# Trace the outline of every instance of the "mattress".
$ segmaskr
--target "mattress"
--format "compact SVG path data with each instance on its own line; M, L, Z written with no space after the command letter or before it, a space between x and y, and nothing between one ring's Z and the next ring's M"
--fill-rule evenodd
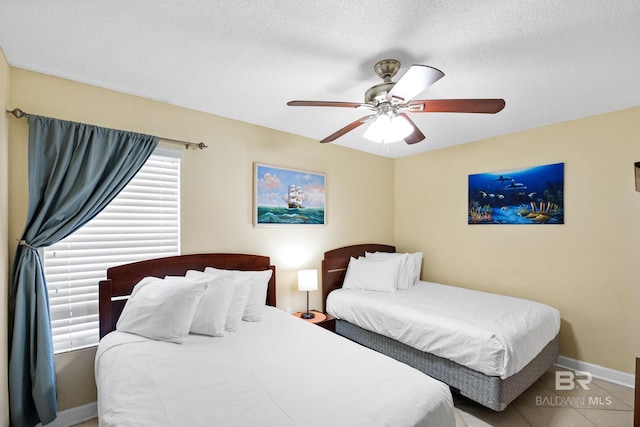
M210 337L191 335L181 344L156 341L118 331L108 334L101 342L97 352L95 366L98 391L98 413L101 426L295 426L299 425L320 426L455 426L452 398L448 386L410 367L272 307L267 306L263 322L243 322L239 331L223 337Z
M409 289L390 293L351 289L339 289L331 292L327 300L327 313L365 329L396 340L417 349L452 361L487 375L505 379L518 372L530 362L558 334L560 326L560 314L555 308L533 301L428 282L421 281Z

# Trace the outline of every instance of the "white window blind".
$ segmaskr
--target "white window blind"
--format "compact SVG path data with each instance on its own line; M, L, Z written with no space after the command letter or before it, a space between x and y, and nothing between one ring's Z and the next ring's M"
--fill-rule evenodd
M76 232L59 242L43 250L43 260L48 289L54 352L58 353L96 345L99 341L98 322L98 282L106 277L106 269L112 266L148 259L179 254L179 174L181 150L158 147L142 168L115 199L96 217Z

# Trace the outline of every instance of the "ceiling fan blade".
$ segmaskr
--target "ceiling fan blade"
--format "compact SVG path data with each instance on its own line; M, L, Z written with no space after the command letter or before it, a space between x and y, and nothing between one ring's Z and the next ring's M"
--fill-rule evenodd
M324 143L331 142L342 136L347 133L355 129L365 123L369 117L373 117L370 114L369 116L365 116L349 124L342 128L320 141L320 143Z
M407 111L412 112L442 112L465 113L479 113L494 114L502 110L505 106L505 101L502 99L444 99L442 100L418 100L409 102Z
M399 99L406 102L412 99L438 80L444 76L444 73L437 69L426 65L412 65L405 73L395 84L391 90L387 93L386 98L389 102L393 98Z
M406 143L411 145L419 142L425 139L425 136L419 129L406 113L400 113L400 115L404 117L413 127L412 133L408 136L404 138Z
M287 102L287 106L305 106L328 107L340 107L353 108L364 107L366 108L371 107L367 104L358 103L350 102L344 102L322 101L303 101L297 100Z

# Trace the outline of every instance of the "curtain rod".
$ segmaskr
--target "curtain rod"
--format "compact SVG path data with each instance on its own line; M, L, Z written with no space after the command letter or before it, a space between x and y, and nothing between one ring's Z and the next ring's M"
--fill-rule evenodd
M171 143L185 145L185 149L188 149L192 147L202 149L209 148L203 142L197 143L179 140L170 138L158 137L160 140ZM18 119L29 116L29 114L18 108L14 108L13 110L6 110L7 113L11 114Z

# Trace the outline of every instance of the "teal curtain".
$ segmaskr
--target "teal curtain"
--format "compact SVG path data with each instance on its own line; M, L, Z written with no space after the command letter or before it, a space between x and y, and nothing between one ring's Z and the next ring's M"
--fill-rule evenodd
M46 247L68 236L98 214L121 191L147 160L157 145L157 137L37 116L29 116L29 196L26 226L15 257L10 295L9 332L9 397L11 426L33 426L40 422L46 424L56 419L57 411L54 360L47 289L42 262L36 248Z

